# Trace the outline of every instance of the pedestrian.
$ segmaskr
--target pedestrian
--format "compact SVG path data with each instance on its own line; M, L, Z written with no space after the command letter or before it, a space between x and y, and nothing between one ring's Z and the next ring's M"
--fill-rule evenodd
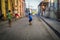
M32 25L32 16L30 12L29 15L29 25Z
M15 17L15 22L18 18L19 20L19 16L16 12Z
M11 11L10 9L7 14L8 22L10 28L11 26L12 18Z

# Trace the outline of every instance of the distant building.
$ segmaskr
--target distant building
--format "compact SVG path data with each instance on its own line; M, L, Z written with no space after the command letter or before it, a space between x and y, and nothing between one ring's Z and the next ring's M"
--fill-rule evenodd
M39 4L38 7L38 16L41 16L41 10Z
M31 13L34 15L37 14L37 9L31 9Z
M30 11L30 9L28 8L26 8L26 13L29 13Z

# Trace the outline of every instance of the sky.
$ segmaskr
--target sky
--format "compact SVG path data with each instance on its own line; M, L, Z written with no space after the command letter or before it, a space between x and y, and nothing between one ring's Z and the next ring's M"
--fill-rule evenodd
M27 9L28 8L37 9L38 5L42 0L25 0L26 4Z

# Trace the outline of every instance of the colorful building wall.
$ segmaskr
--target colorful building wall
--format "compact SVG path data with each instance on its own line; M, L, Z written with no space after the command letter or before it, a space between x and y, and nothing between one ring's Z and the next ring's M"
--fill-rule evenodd
M49 7L45 9L47 9L46 12L48 14L46 14L49 18L53 19L57 19L57 17L55 13L57 10L57 5L55 1L56 0L50 0L48 6ZM56 9L55 10L55 8L56 8Z
M50 2L50 7L49 5L50 9L49 14L50 12L49 16L50 18L55 19L56 19L56 16L54 10L54 5L55 7L54 3L54 0L53 1L51 0L50 0L49 4Z
M20 12L21 12L20 8L21 10L20 6L21 4L20 0L18 0L18 8L17 6L18 10L18 13L21 18Z
M19 14L20 17L23 17L25 12L25 0L0 0L1 5L0 6L0 11L1 9L3 16L4 14L4 18L6 21L7 17L8 10L11 10L11 14L15 14L15 13Z
M4 17L5 20L6 18L6 9L5 4L5 0L1 0L1 9L3 10L1 10Z
M57 14L56 12L57 16L57 17L60 21L60 0L57 0Z
M44 0L44 2L49 2L49 0Z
M22 18L25 14L25 0L21 0L21 16Z
M57 0L51 0L47 1L49 0L44 0L41 4L40 2L41 7L40 5L41 13L41 15L45 17L48 17L53 19L57 19L55 12L57 11L57 5L56 7L57 3L55 1ZM45 4L42 5L43 2L48 3L45 5L47 5L44 12L43 13L42 6ZM56 9L55 10L55 8L56 8Z
M25 3L24 5L25 1L23 0L15 0L14 12L20 15L19 16L19 17L23 17L25 12L24 13L25 10L24 9L25 5L24 7Z
M8 9L9 11L10 9L12 14L12 0L1 0L1 10L4 17L4 20L8 19L7 18Z
M59 8L59 3L58 5L59 1L57 0L50 0L48 8L45 9L48 9L48 13L46 13L50 15L46 15L50 17L48 18L57 19L59 15L59 13L57 13ZM47 11L46 10L46 12L47 12Z
M18 13L17 10L18 12L18 7L17 9L18 3L17 2L19 1L15 0L14 1L14 14Z

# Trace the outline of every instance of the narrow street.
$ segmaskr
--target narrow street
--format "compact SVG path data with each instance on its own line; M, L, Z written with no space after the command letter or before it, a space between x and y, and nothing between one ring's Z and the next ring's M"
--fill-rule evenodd
M41 20L40 22L36 16L33 16L33 18L32 25L29 25L28 18L26 17L18 20L12 23L12 27L10 28L9 29L8 24L2 25L5 26L5 29L3 33L0 33L0 40L55 40L53 38L47 30L47 29L43 23L42 22ZM7 27L6 28L6 26L7 26Z
M60 40L60 0L0 0L0 40ZM30 24L29 23L31 24L31 20L32 21L32 25L28 25ZM12 19L12 23L11 25L11 21ZM9 27L10 26L12 27Z

